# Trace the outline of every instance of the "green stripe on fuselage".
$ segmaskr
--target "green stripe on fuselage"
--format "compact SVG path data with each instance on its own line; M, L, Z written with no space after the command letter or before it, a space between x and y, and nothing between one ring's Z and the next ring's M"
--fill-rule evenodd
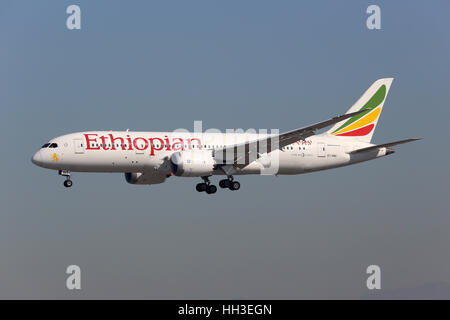
M382 85L373 96L369 100L360 110L366 110L366 111L356 115L352 117L346 122L341 126L333 132L333 133L337 132L361 118L367 114L375 108L382 103L385 98L386 92L386 86Z

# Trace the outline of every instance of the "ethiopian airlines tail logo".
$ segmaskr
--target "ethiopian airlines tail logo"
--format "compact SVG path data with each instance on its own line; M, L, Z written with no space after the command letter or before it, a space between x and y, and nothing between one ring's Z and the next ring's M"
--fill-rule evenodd
M375 123L379 116L381 112L381 105L385 98L386 94L386 86L382 85L372 97L360 110L365 110L365 111L350 118L344 124L334 131L332 133L333 135L338 136L364 136L370 133L374 129Z
M57 162L59 159L57 154L55 153L54 152L51 156L52 160L53 161Z

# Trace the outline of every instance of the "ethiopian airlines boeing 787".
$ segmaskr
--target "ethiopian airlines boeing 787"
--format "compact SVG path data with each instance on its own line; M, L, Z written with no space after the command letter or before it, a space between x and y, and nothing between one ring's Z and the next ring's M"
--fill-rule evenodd
M217 192L217 187L210 182L209 178L213 175L223 175L227 177L219 182L219 187L234 190L240 189L240 184L232 176L248 174L264 174L293 175L340 167L378 158L393 153L392 146L417 140L409 139L376 145L370 143L393 78L376 80L356 103L343 115L305 127L279 134L257 133L159 132L101 131L79 132L57 137L45 144L32 156L32 162L41 167L57 170L60 175L65 176L64 187L71 187L70 172L123 172L128 183L148 185L161 183L171 176L184 177L198 177L204 180L196 186L197 191L211 194ZM320 134L314 132L332 125L332 129Z

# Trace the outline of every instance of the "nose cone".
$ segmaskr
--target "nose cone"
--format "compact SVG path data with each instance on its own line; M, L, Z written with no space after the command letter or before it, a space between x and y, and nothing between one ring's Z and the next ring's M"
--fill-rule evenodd
M33 163L38 166L42 166L43 161L42 160L42 156L40 151L36 152L33 156L31 160L32 162Z

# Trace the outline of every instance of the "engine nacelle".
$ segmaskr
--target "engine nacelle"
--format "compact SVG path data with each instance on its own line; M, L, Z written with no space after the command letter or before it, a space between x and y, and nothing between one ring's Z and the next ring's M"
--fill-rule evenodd
M208 150L197 150L193 151L187 151L177 152L173 154L170 159L171 171L175 176L192 177L207 176L212 174L216 163L212 155L212 151Z
M164 174L159 173L155 172L156 173L125 173L125 178L128 183L133 184L137 184L146 185L163 183L166 179L166 175Z

